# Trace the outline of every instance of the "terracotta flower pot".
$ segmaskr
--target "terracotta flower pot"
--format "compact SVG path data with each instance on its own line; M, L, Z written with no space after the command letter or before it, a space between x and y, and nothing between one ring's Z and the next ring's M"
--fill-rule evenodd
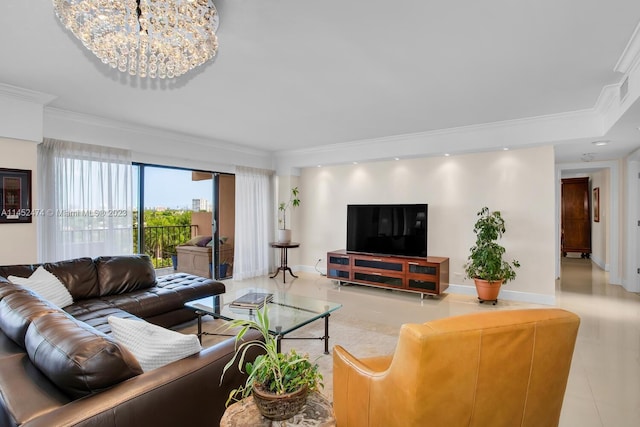
M482 279L474 278L475 283L478 297L481 303L485 301L490 301L497 302L499 294L503 280L495 281L491 282Z

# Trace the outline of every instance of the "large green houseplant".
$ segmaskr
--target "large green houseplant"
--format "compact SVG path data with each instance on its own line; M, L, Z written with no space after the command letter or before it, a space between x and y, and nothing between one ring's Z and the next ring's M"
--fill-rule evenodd
M260 355L252 362L247 362L245 368L248 376L244 385L231 391L227 403L247 397L252 394L259 410L265 417L274 420L281 420L289 418L297 413L305 403L308 393L323 386L323 377L318 369L318 365L311 362L308 355L299 354L293 349L286 353L277 352L277 339L269 331L268 303L263 308L255 311L255 320L248 320L240 319L230 322L229 328L241 328L236 336L237 347L234 356L224 367L222 377L239 357L238 365L241 370L247 350L253 346L261 347L265 353ZM241 342L246 333L250 329L256 329L261 333L264 341L254 340ZM285 402L284 409L279 409L277 399Z
M471 247L467 262L464 266L466 278L474 279L480 302L491 301L495 304L501 285L515 279L516 275L515 269L521 266L517 260L509 262L503 259L505 248L496 242L502 237L506 230L505 223L500 211L490 211L488 207L483 207L477 214L478 218L473 230L476 235L475 245Z
M289 243L291 240L291 230L287 228L287 214L288 210L298 207L300 204L299 191L298 187L293 187L290 193L288 202L281 202L278 207L279 213L279 222L280 226L278 232L278 242L283 243Z

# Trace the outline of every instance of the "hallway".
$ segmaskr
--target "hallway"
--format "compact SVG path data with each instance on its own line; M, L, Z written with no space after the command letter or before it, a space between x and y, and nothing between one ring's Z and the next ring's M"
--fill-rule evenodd
M607 284L607 273L587 259L573 258L561 258L562 277L557 282L557 305L578 314L582 318L560 424L567 427L614 427L637 426L640 419L640 295L628 292L621 286Z

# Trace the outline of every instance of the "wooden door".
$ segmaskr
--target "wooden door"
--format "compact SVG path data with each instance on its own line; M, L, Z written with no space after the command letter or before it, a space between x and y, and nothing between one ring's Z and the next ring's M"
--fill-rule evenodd
M562 220L562 234L561 239L563 257L568 252L580 252L582 257L588 257L591 252L591 229L590 206L589 177L585 178L578 178L562 179L562 194L561 198Z

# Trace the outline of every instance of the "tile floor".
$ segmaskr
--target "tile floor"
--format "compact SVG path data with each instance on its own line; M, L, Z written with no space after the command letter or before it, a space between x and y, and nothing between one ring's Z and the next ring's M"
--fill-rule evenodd
M635 427L640 425L640 295L627 292L621 287L607 284L607 274L588 260L565 257L562 261L562 279L557 282L557 306L577 313L582 318L560 423L561 427ZM361 286L340 286L321 275L301 272L298 279L292 280L287 274L287 283L282 284L282 272L275 280L264 277L242 281L224 280L229 291L250 287L257 287L286 291L342 303L341 314L399 329L401 323L426 321L432 319L479 311L513 309L542 306L502 300L495 306L476 303L475 297L455 294L445 294L438 298L420 299L419 295Z

